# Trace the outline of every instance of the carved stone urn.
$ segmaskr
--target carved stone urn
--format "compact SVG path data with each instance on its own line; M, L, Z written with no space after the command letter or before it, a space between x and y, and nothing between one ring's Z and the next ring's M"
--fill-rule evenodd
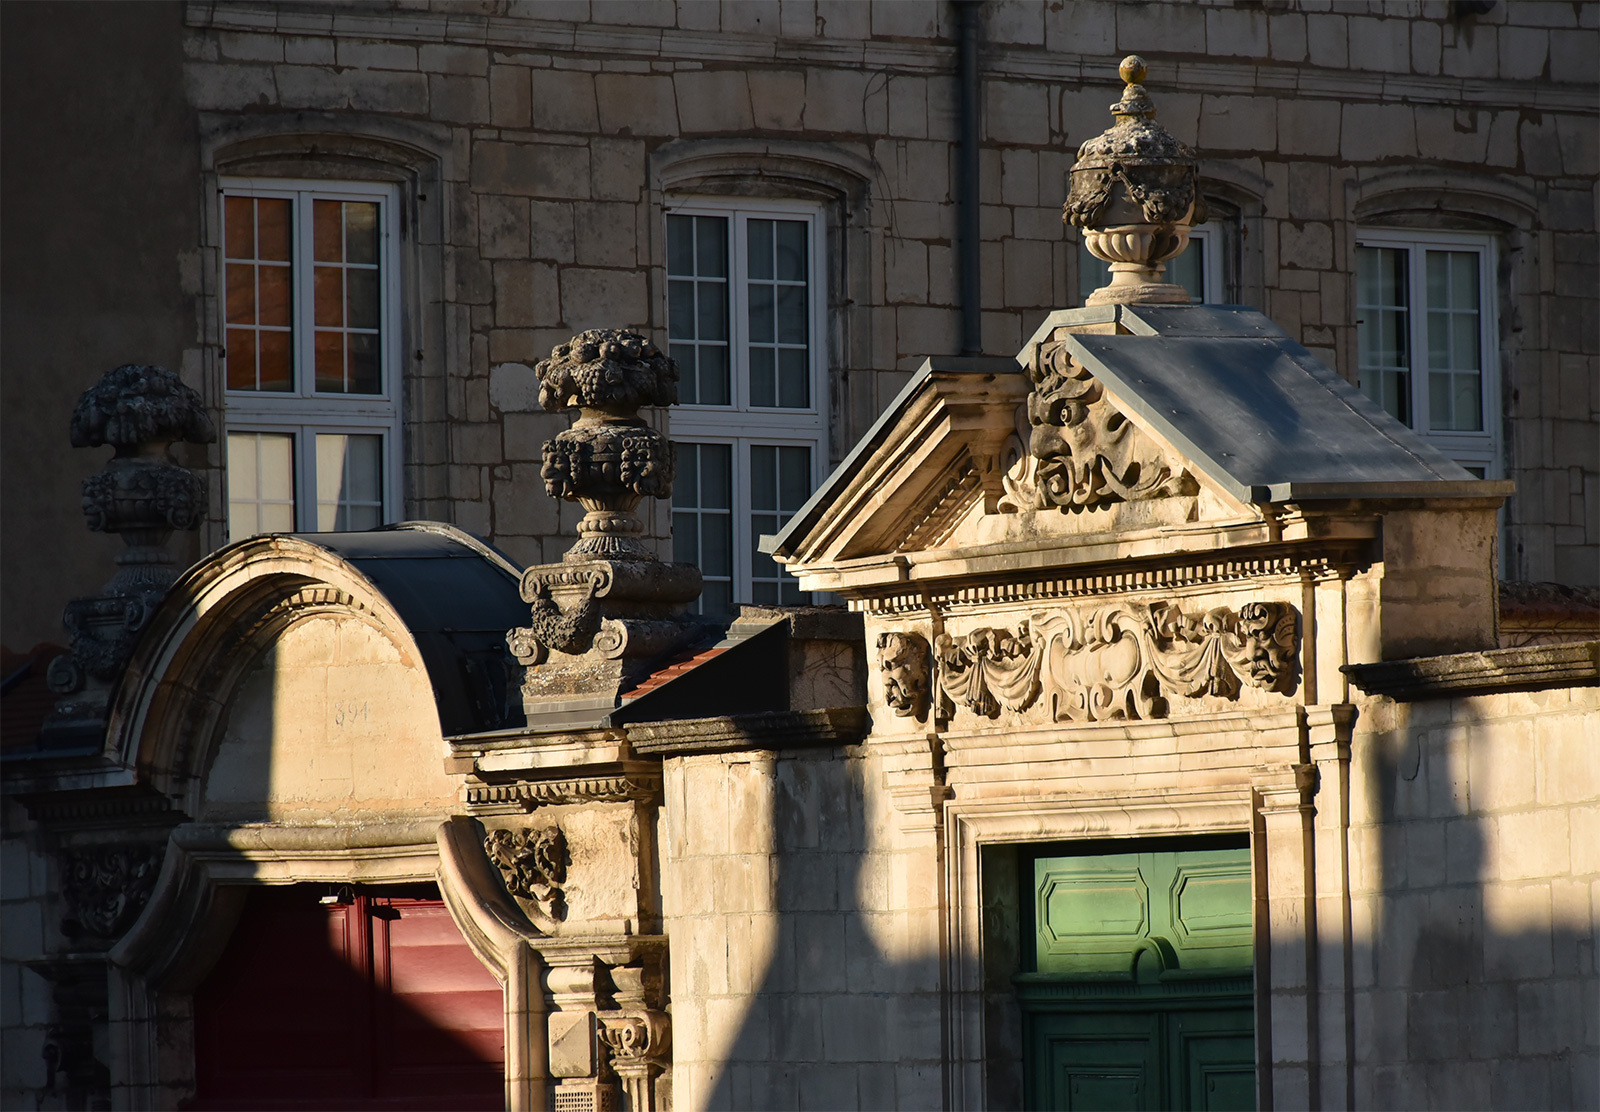
M217 434L200 395L163 367L128 364L114 368L80 398L71 417L70 438L73 447L113 446L115 454L102 470L84 480L82 505L90 530L120 534L126 547L116 558L117 570L99 596L71 600L62 618L71 639L71 651L51 662L46 676L53 691L63 696L41 730L43 743L56 746L92 743L102 730L108 697L149 617L172 584L177 572L166 544L173 530L196 530L205 516L206 492L201 478L172 459L170 448L175 442L211 443Z
M529 625L508 631L506 644L524 670L523 699L530 722L553 713L587 714L615 705L618 697L648 672L651 659L697 635L703 627L687 610L701 590L702 576L694 565L663 563L641 542L642 524L634 510L643 497L670 498L674 476L674 452L666 437L639 418L639 408L677 403L678 366L645 337L627 330L588 330L560 345L538 365L541 404L547 411L578 410L575 424L544 444L542 474L549 496L579 503L586 512L578 527L579 539L558 564L536 565L525 570L520 591L530 606Z
M1122 61L1119 73L1127 84L1120 102L1110 107L1116 121L1110 129L1080 146L1064 211L1064 221L1082 230L1086 246L1094 256L1111 264L1112 282L1089 295L1086 304L1188 303L1191 298L1184 287L1164 281L1165 263L1187 247L1191 226L1205 221L1205 209L1197 187L1198 164L1193 152L1154 121L1156 110L1142 83L1147 75L1147 64L1135 54Z
M564 557L569 562L597 557L613 559L649 559L652 554L636 539L643 527L634 511L642 497L670 498L675 466L674 450L665 437L638 417L642 405L667 406L677 403L677 364L641 335L623 330L588 330L559 346L538 367L541 406L551 412L574 408L580 413L574 425L544 445L542 474L551 497L578 502L587 512L578 527L580 540Z

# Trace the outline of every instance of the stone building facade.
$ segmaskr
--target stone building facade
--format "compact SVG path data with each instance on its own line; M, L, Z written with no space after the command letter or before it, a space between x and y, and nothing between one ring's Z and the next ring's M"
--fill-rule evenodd
M1033 881L1092 851L1246 854L1248 958L1206 984L1252 1016L1251 1087L1260 1105L1593 1105L1596 755L1592 621L1514 656L1495 578L1593 586L1598 573L1595 12L1589 4L1307 4L594 3L519 5L182 5L96 12L63 60L61 11L6 9L6 140L45 152L29 181L7 176L5 646L57 640L60 605L96 590L111 555L71 517L90 453L63 454L55 427L104 368L134 357L175 367L223 435L178 453L204 480L207 523L173 543L188 571L135 650L99 755L6 761L5 1099L163 1107L194 1090L200 983L259 887L435 894L503 996L505 1101L512 1107L1011 1106L1040 1099L1034 1043L1077 1007L1030 949L1050 910ZM631 327L712 370L698 407L645 413L680 443L804 452L805 499L734 497L730 575L704 557L715 500L681 502L644 501L644 539L665 559L690 557L737 602L757 601L760 532L800 580L857 612L734 609L704 656L651 655L640 712L590 721L481 676L491 645L574 584L538 575L571 548L583 511L543 494L543 447L566 423L543 403L537 362L581 330ZM1352 382L1396 367L1363 344L1364 314L1422 308L1429 253L1472 257L1478 370L1482 420L1406 439L1444 486L1312 495L1283 411L1234 411L1288 438L1270 499L1229 484L1229 466L1152 415L1146 387L1117 377L1119 339L1182 344L1192 331L1301 350ZM1077 146L1103 129L1126 51L1144 54L1163 125L1199 151L1205 220L1187 279L1203 302L1258 306L1270 322L1207 308L1203 326L1078 306L1099 281L1060 209ZM233 200L343 209L344 352L377 336L381 403L348 410L262 406L239 387L235 325L267 368L266 217L240 248ZM1045 356L1097 337L1112 406L1190 480L1097 515L1009 505L1007 447ZM1211 652L1243 651L1246 608L1291 640L1292 682L1232 664L1175 695L1159 677L1116 692L1120 715L1071 714L1067 687L1008 675L1089 651L1058 628L1116 606ZM240 439L288 430L382 441L372 497L294 488L286 533L376 517L452 523L347 538L246 537L240 506L264 516L284 499L237 496ZM714 399L716 331L684 330L673 281L739 287L728 343L758 343L750 290L805 290L805 337L771 343L780 394L784 351L804 350L805 405ZM978 41L977 211L963 213L963 28ZM743 249L780 225L804 225L804 278L762 276ZM73 83L86 128L43 130L11 85L31 75L43 91ZM101 237L58 258L44 216L65 199L96 215ZM719 274L672 251L704 219L730 236ZM82 171L84 135L144 170L112 181ZM1375 299L1360 267L1377 254L1416 299ZM148 140L122 102L131 76L163 110ZM49 562L24 555L22 518L71 541ZM352 274L376 266L378 325L358 321ZM358 256L356 215L378 213L383 264ZM230 267L251 266L250 320L229 301ZM417 597L474 598L472 630ZM283 258L328 264L309 231ZM1420 353L1429 344L1419 310L1398 326ZM298 482L328 462L302 443ZM1411 420L1441 399L1408 394Z

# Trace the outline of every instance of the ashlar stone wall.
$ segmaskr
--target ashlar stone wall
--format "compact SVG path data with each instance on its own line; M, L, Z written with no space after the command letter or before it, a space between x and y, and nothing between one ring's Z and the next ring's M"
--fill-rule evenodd
M842 457L923 356L957 351L955 10L939 2L579 3L313 10L267 4L189 7L185 47L189 93L210 127L319 121L354 131L407 127L438 154L443 180L439 299L414 327L443 332L416 373L437 376L442 388L412 397L408 421L445 430L409 448L411 505L485 534L523 561L554 559L575 523L539 493L538 447L563 421L536 411L529 366L577 329L598 325L664 330L662 198L651 166L686 149L743 151L753 170L768 149L803 150L860 174L862 203L848 206L829 266L832 454ZM984 352L1010 355L1047 311L1076 301L1078 247L1058 216L1076 146L1108 125L1120 56L1142 52L1164 125L1200 151L1208 192L1227 228L1227 296L1263 309L1320 355L1355 376L1354 244L1358 224L1492 231L1500 237L1503 452L1520 491L1509 507L1508 575L1591 583L1600 572L1600 481L1592 449L1598 416L1594 205L1596 8L1581 4L1502 4L1468 18L1443 1L1402 5L1308 3L1277 11L1229 3L992 3L983 7L982 291Z
M1352 743L1350 862L1357 1106L1367 1107L1593 1107L1600 1103L1600 986L1595 952L1600 916L1600 689L1589 687L1398 703L1376 700L1362 704Z
M842 750L758 752L671 758L666 761L662 867L665 926L671 942L674 1104L684 1108L930 1108L942 1105L939 874L933 839L902 836L882 786L883 762L858 747Z

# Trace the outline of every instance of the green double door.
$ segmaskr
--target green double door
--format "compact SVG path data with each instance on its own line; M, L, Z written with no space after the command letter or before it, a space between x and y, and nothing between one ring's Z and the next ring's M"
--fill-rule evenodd
M1166 849L1148 841L1132 851L1032 858L1032 896L1023 926L1032 933L1029 968L1016 979L1025 1033L1025 1091L1029 1108L1087 1111L1180 1109L1229 1110L1255 1108L1254 1018L1251 986L1250 863L1247 846Z

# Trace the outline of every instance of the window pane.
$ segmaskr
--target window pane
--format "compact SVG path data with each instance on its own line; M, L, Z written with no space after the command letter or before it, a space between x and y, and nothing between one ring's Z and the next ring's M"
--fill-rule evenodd
M697 274L701 276L727 277L727 219L720 217L696 217L697 255Z
M377 270L351 268L346 271L346 319L349 327L356 328L377 329L379 325L379 291Z
M773 252L773 220L748 220L747 225L748 253L748 277L753 280L771 280L774 275Z
M689 340L694 338L696 318L694 306L694 283L689 281L675 281L668 282L668 324L669 338L675 340Z
M318 266L314 268L314 320L317 327L337 327L345 323L343 277L343 268Z
M343 336L342 332L318 330L315 334L315 389L320 392L345 392L344 374L345 362Z
M226 376L228 390L252 390L257 389L255 341L256 333L253 329L229 328L226 332Z
M286 198L257 198L256 211L258 224L256 257L260 259L285 262L290 261L291 224L291 202Z
M749 391L751 405L757 407L772 407L776 405L775 375L775 349L768 347L759 347L753 346L749 349L750 369Z
M749 309L750 315L749 328L750 340L754 343L770 343L774 341L774 287L770 285L752 283L749 287Z
M777 510L777 447L757 445L750 448L750 504L753 510Z
M697 363L695 345L687 343L672 343L669 347L669 354L678 365L680 374L679 397L680 404L690 405L699 403Z
M701 568L704 575L716 577L731 577L732 570L731 518L729 514L709 514L702 515L701 552Z
M256 319L255 308L255 267L247 264L230 264L225 267L226 299L226 322L230 324L254 324Z
M776 225L776 277L781 280L805 282L808 277L806 235L807 223L803 221L778 221Z
M670 214L667 218L667 271L669 275L693 276L694 270L693 217Z
M1205 239L1200 237L1192 237L1186 250L1181 254L1167 263L1166 282L1186 287L1193 302L1205 301L1204 280L1204 261Z
M348 392L355 394L381 394L381 380L378 337L375 333L347 333L348 373Z
M313 225L314 259L319 262L342 262L343 258L341 202L317 199L313 204Z
M381 523L382 510L381 459L382 436L373 435L318 434L316 438L317 473L317 527L319 531L338 531L372 528Z
M778 286L777 291L777 305L778 341L787 344L805 344L807 339L807 311L805 286Z
M701 505L710 508L732 509L731 461L732 445L707 444L700 446L701 460Z
M291 284L291 269L286 266L263 265L257 269L259 296L259 324L288 328L292 323Z
M697 286L698 301L697 339L725 341L729 336L727 297L728 284L724 283L700 282Z
M810 449L797 446L784 446L779 449L779 492L778 507L787 517L800 509L810 494Z
M1453 375L1455 392L1453 402L1454 429L1458 431L1483 431L1482 380L1480 376L1466 375Z
M1078 256L1079 288L1079 305L1086 304L1088 298L1092 293L1108 284L1110 280L1109 265L1091 254L1086 246L1080 239Z
M1409 253L1406 249L1357 247L1358 342L1361 389L1378 404L1402 422L1411 423L1408 280Z
M779 351L779 390L778 405L787 408L806 408L810 405L807 360L807 352L801 348L786 348Z
M720 345L704 345L699 348L699 392L701 404L731 405L731 383L728 362L728 347Z
M257 532L285 532L294 530L294 480L293 459L294 437L288 434L230 432L227 439L229 512L229 540L238 540Z
M691 444L675 444L676 462L676 476L672 496L673 508L699 507L698 489L699 485L698 468L699 455L698 446Z
M286 392L292 390L292 372L291 335L289 331L262 330L258 333L259 345L258 389L263 391Z
M379 261L378 204L370 202L345 202L343 206L345 222L345 260L352 263L376 265Z
M699 564L698 515L690 513L673 513L673 544L676 562Z
M224 200L224 223L225 257L233 259L255 259L254 241L255 223L253 197L227 196Z

